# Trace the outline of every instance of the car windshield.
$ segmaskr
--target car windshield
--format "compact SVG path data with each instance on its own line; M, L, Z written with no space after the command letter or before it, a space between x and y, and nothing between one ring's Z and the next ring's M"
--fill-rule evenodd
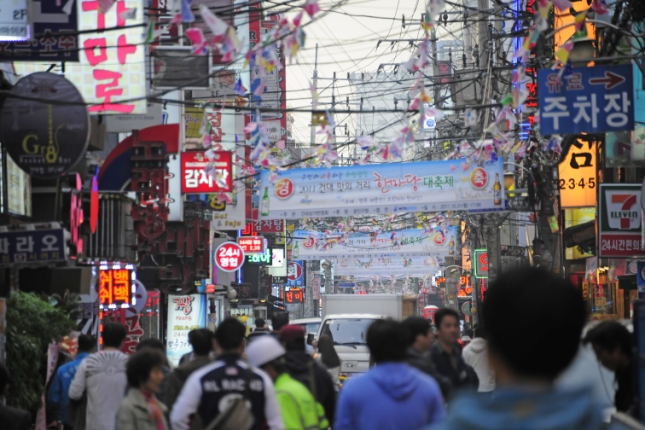
M307 333L312 333L316 334L318 331L320 324L320 322L315 322L313 323L309 323L305 324L305 327L304 327Z
M324 326L321 334L330 336L334 342L335 345L362 345L366 344L366 339L367 331L371 323L375 321L374 319L329 319L324 322Z

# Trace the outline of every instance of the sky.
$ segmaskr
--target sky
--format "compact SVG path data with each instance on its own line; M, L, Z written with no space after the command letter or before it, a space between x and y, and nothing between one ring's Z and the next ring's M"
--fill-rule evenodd
M346 80L348 72L375 72L381 63L401 63L407 61L413 53L412 48L406 43L391 44L383 43L377 48L378 39L422 39L423 33L418 23L424 8L424 0L353 0L339 1L319 0L322 12L331 9L335 10L317 19L305 28L307 35L306 47L298 53L298 62L287 66L287 103L293 108L311 109L311 92L309 88L314 68L316 42L318 46L318 91L321 97L319 104L321 108L329 107L333 74L345 80L336 82L337 102L345 103L345 98L351 94L351 88ZM305 113L295 113L293 131L296 142L310 142L310 116ZM402 26L403 15L408 23L413 19L415 24ZM441 27L438 31L438 37L448 33ZM345 115L339 116L336 120L337 124L344 119Z

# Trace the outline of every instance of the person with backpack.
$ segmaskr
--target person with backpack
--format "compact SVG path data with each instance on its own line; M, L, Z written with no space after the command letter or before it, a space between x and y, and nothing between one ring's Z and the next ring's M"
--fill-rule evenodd
M274 382L276 394L285 428L289 430L325 430L329 427L329 423L324 414L323 408L316 400L306 386L289 376L287 372L284 358L286 351L274 336L263 336L250 343L247 352L247 357L250 364L264 370Z
M305 385L314 396L317 402L322 405L326 418L332 423L335 417L336 397L336 391L334 383L331 376L325 367L306 352L305 344L305 332L304 328L298 325L288 325L283 327L280 333L280 341L286 350L285 359L286 369L290 376Z
M71 361L60 366L57 370L48 391L47 399L48 403L59 409L60 420L63 424L64 430L71 430L74 424L68 416L67 409L70 402L69 395L69 389L73 379L81 362L92 353L96 351L97 342L95 338L89 335L81 334L76 341L78 345L76 357Z
M172 409L170 419L173 430L190 430L191 415L197 414L206 430L217 427L241 430L284 430L280 409L271 378L263 372L248 365L242 358L245 348L246 326L235 318L227 318L220 324L215 333L215 337L221 352L217 359L193 372L188 378Z

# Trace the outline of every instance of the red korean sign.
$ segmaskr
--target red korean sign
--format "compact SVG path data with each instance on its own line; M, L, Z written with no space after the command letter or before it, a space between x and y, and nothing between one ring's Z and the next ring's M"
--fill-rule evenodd
M250 237L244 236L237 238L237 243L241 246L245 253L250 254L263 254L265 251L265 238L258 236L252 236Z
M254 221L254 227L255 231L262 233L284 233L284 219L276 219L272 220Z
M215 263L220 270L228 272L232 272L241 268L244 262L244 258L245 254L243 248L235 242L224 242L215 250Z
M303 289L299 288L295 288L291 287L288 291L285 291L285 302L290 304L297 303L303 303L304 293Z
M206 168L210 161L206 156L204 152L199 151L181 152L181 171L182 179L181 188L182 194L209 194L221 192L232 192L232 153L228 151L214 151L213 165L214 171L209 173Z
M125 307L129 307L132 303L132 291L135 287L131 284L136 277L133 269L119 267L105 268L101 267L99 274L99 301L101 309L119 309Z

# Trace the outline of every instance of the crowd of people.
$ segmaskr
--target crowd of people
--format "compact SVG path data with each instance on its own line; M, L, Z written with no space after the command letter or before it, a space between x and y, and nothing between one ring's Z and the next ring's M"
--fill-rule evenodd
M586 323L585 307L579 292L564 280L541 270L529 268L505 273L489 287L482 311L483 323L462 336L458 312L449 308L439 309L432 322L416 316L402 321L376 320L364 334L371 357L370 371L347 380L339 390L340 359L334 348L333 337L326 335L317 340L315 357L307 352L304 328L289 324L283 313L273 319L271 330L263 319L255 319L256 330L247 336L246 327L234 317L223 320L214 333L206 329L191 330L189 340L193 351L182 358L179 366L171 370L162 343L152 338L141 342L131 357L119 351L127 333L120 323L106 323L103 328L101 352L95 352L96 339L81 334L75 359L58 368L48 388L47 402L58 409L63 430L299 430L375 430L454 429L477 430L502 429L591 430L613 428L602 413L607 405L629 414L636 413L635 392L636 361L631 333L620 322L604 321L582 334ZM0 428L28 430L31 420L28 413L0 405ZM589 371L590 353L602 376L614 373L612 399L593 387L595 375ZM10 380L7 368L0 364L0 393L5 393Z

